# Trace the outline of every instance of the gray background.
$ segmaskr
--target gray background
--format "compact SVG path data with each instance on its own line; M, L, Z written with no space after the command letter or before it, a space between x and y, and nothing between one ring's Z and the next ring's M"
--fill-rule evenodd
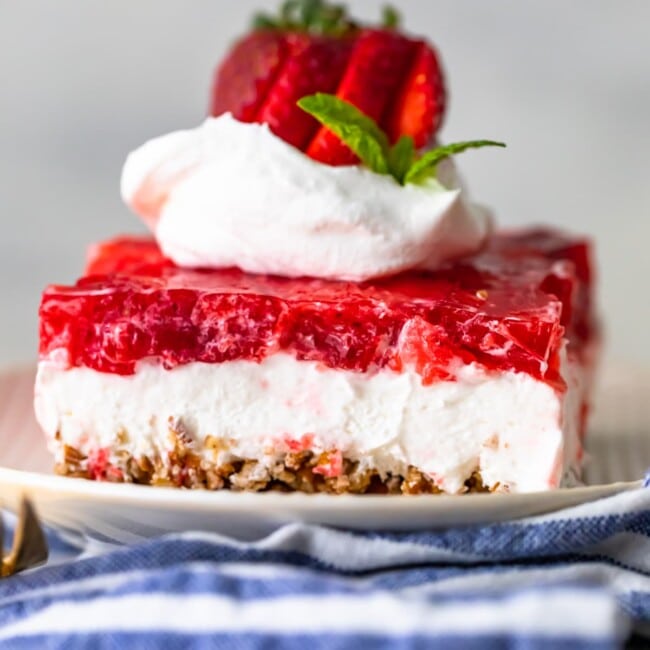
M507 140L509 150L471 153L459 162L474 196L494 208L502 224L548 222L591 233L597 242L601 273L601 302L608 328L608 355L621 360L650 362L650 346L646 342L650 317L650 96L650 2L643 0L402 0L410 30L430 35L443 53L452 95L451 111L442 135L445 140L485 137ZM30 358L35 354L37 295L46 282L70 282L81 269L84 247L92 240L142 228L120 203L117 181L126 153L149 137L198 123L204 114L212 70L231 39L242 31L253 9L277 4L260 0L110 0L0 0L0 359L0 363ZM350 3L359 16L377 16L381 2L359 0Z

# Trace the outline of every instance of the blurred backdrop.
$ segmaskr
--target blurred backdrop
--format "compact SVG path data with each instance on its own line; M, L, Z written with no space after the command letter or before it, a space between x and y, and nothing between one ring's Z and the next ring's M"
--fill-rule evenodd
M507 152L472 153L458 160L474 197L493 207L503 225L547 222L590 233L597 241L601 275L601 302L608 329L608 356L618 359L650 363L647 335L650 313L650 3L645 0L396 0L411 31L428 34L442 51L451 91L451 109L442 136L446 141L484 137L507 140ZM198 124L204 115L212 70L231 40L243 31L254 9L275 7L276 2L265 0L0 0L0 364L34 357L39 291L48 282L70 282L79 273L87 243L141 226L120 202L118 187L121 165L126 154L149 137ZM380 1L350 0L356 14L368 19L379 15Z

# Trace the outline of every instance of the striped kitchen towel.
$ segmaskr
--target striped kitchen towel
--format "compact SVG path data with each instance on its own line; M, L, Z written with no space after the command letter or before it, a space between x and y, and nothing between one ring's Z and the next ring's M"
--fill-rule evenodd
M295 523L283 527L252 543L198 532L167 536L128 547L116 547L89 540L81 549L50 533L52 555L48 566L0 581L0 648L128 648L334 649L339 648L509 648L533 650L539 648L650 648L650 489L641 489L578 507L517 522L416 533L351 532Z

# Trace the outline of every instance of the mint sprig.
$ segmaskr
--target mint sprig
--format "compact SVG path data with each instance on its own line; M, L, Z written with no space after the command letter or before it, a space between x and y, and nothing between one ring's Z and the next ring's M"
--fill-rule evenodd
M415 147L413 138L409 136L402 136L393 147L388 150L389 168L392 175L402 184L404 184L416 157Z
M321 93L302 98L298 102L298 106L316 119L344 142L359 158L364 165L376 173L393 176L399 184L421 184L436 176L439 163L449 157L473 148L481 148L487 146L506 147L504 143L488 140L467 141L441 146L420 155L416 152L413 139L409 136L402 136L395 144L391 146L387 135L376 122L350 103L333 95Z
M380 174L391 174L388 160L390 146L388 137L371 118L349 103L334 96L322 93L317 94L305 97L298 101L298 106L311 115L324 125L345 143L361 160L369 169Z
M504 143L488 140L478 140L474 141L465 141L442 146L426 152L419 158L413 162L404 177L404 183L418 183L424 181L432 175L435 177L437 165L445 159L449 157L463 152L469 149L478 148L489 146L506 147Z

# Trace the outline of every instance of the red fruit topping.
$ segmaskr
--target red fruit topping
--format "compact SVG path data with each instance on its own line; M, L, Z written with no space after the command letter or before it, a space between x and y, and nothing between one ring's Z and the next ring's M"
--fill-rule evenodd
M560 386L558 367L561 342L565 335L577 354L594 329L590 285L580 278L574 259L588 262L589 248L587 242L551 232L536 231L532 234L499 235L485 252L451 263L434 273L414 272L361 284L305 278L295 279L245 274L237 270L193 270L177 268L164 258L153 241L123 239L99 247L105 257L95 257L89 269L94 273L100 268L104 274L85 276L72 287L49 287L44 294L40 311L40 357L60 358L63 350L70 366L86 366L106 373L131 374L141 359L157 360L167 368L195 361L217 363L238 359L260 360L279 350L335 368L364 372L386 367L399 371L407 365L415 367L426 383L453 376L457 363L477 362L488 370L516 369ZM135 250L144 254L144 261L136 259Z
M255 121L258 111L269 92L288 53L285 37L282 33L271 30L258 30L238 42L232 51L217 70L213 87L210 109L210 114L216 116L230 111L236 119L246 122Z
M300 0L285 4L278 18L262 17L255 31L238 42L219 67L214 79L209 112L214 117L230 111L240 121L268 123L275 134L320 161L336 165L357 164L356 156L335 136L298 108L296 102L303 97L317 93L332 93L352 103L379 123L396 142L402 134L412 135L418 144L426 144L441 123L444 109L444 83L435 52L425 42L408 39L398 32L394 13L387 12L383 29L360 29L347 17L343 8L318 0Z
M405 83L390 113L386 126L387 132L392 141L397 141L401 135L410 135L414 140L417 149L429 145L434 134L441 126L446 104L446 97L443 73L436 53L426 42L419 42L418 50Z
M255 121L268 124L272 131L287 142L300 149L305 148L319 127L317 121L298 107L297 103L301 98L316 92L334 92L349 60L352 44L350 39L317 38L304 34L291 34L286 37L288 54L281 69L255 117Z
M174 266L171 261L166 260L158 248L152 245L149 239L141 239L133 237L119 237L115 239L93 244L88 248L85 274L88 276L95 275L114 274L128 271L136 267L140 268L142 272L146 272L147 267L154 267L154 271L165 265Z
M418 316L406 324L401 334L400 357L393 365L393 369L400 371L404 364L412 364L421 376L423 384L428 385L440 380L448 380L453 378L452 369L453 363L456 357L451 347L447 345L449 338L443 326L430 323ZM461 356L462 361L471 362L472 357L468 354L466 360Z
M386 123L385 117L392 99L402 85L402 81L410 66L415 52L416 43L393 31L383 30L367 30L360 35L351 56L349 65L336 93L337 97L354 105L381 125ZM308 155L316 160L332 165L351 165L359 162L355 154L336 136L328 128L322 127L307 149Z

